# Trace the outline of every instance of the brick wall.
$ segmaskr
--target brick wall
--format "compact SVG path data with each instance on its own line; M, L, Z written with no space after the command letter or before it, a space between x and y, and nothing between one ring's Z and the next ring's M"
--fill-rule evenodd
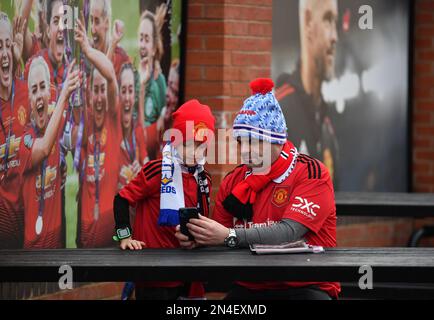
M412 169L413 177L413 191L418 192L434 192L434 0L416 0L414 10L414 26L413 35L414 39L413 62L413 119L412 123L413 127L413 153L412 151L413 161ZM415 230L424 225L429 224L434 225L434 219L418 219L412 222ZM427 239L422 242L422 245L434 245L434 239Z
M414 191L421 192L434 192L434 0L418 0L415 4L415 14L414 37L415 46L414 51L413 106L413 179Z
M245 97L250 94L249 83L255 77L269 77L271 72L272 0L189 0L187 32L186 76L186 99L197 98L202 102L211 106L216 117L218 128L230 128L235 114L240 108ZM211 165L209 169L213 177L213 185L218 187L222 178L234 165ZM214 197L218 189L214 187L213 192Z

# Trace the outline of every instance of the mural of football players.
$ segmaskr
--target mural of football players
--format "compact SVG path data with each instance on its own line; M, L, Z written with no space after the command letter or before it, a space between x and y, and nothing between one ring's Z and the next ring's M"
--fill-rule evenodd
M113 245L113 223L112 200L116 192L134 178L147 161L161 157L163 132L171 127L171 115L178 107L181 55L182 0L138 0L125 2L106 0L17 0L1 2L0 27L0 248L15 249L19 248L104 247ZM65 102L64 86L68 84L68 70L75 57L74 68L79 70L81 87ZM40 142L50 151L37 161L31 159L39 153ZM62 118L57 122L59 112ZM50 130L54 125L55 133ZM75 99L80 92L80 99Z

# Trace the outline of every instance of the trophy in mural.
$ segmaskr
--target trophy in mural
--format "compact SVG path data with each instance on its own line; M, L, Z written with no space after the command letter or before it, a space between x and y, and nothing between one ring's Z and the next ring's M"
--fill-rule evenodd
M76 60L76 64L75 68L79 68L83 71L84 67L80 45L74 40L74 34L77 20L80 19L81 12L83 12L84 23L87 30L89 11L89 0L63 0L64 20L64 27L66 46L65 44L67 58L69 63L74 59ZM81 107L83 105L84 97L84 91L82 88L78 88L71 96L70 101L70 105L75 108Z
M89 8L89 0L63 0L63 20L66 58L70 64L74 58L76 62L75 68L80 69L85 75L85 59L83 58L80 46L75 40L75 33L76 23L83 12L84 25L87 31L88 28ZM84 129L84 121L83 110L80 110L80 117L76 143L76 145L72 147L72 129L74 125L73 122L72 110L83 107L85 100L85 85L83 85L72 93L69 102L69 110L70 116L68 121L65 126L63 138L64 145L70 149L75 149L74 156L74 168L78 171L82 138Z

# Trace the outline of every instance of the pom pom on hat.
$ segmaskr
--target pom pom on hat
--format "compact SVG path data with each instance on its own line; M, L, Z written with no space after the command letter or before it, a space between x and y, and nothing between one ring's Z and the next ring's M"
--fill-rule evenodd
M259 78L254 80L250 83L250 87L252 91L252 94L260 94L264 95L270 92L271 92L274 87L274 83L272 79L266 78Z
M274 144L284 144L287 140L287 128L285 118L278 102L272 91L275 82L268 78L260 78L254 80L249 84L253 94L245 100L241 109L234 121L233 128L233 134L234 138L243 137L252 137L256 139L267 141Z

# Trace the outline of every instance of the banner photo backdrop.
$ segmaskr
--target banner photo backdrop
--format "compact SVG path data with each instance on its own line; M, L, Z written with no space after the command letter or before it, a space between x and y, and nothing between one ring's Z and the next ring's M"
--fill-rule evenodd
M120 188L134 178L145 163L161 155L163 131L171 127L171 115L179 105L182 62L183 5L181 0L134 0L122 1L100 0L0 0L0 123L0 248L14 249L51 248L90 248L114 246L113 198Z
M276 96L279 101L287 121L289 137L301 151L324 162L332 174L336 191L373 191L404 192L408 190L408 170L409 64L409 47L410 1L398 0L273 0L273 39L272 76L276 83Z

